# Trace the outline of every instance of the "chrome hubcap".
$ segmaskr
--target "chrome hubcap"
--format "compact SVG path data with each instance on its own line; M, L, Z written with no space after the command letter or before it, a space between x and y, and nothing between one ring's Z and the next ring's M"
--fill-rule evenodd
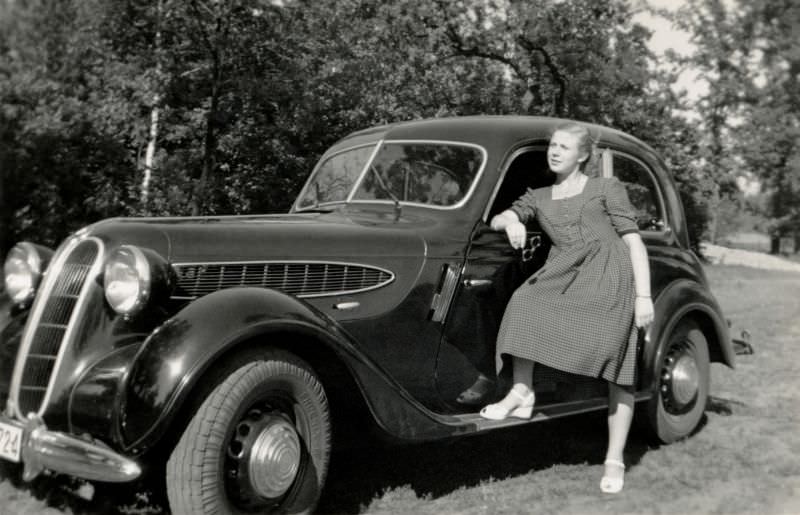
M681 404L688 404L696 395L699 388L699 372L695 360L688 356L682 355L677 361L673 370L672 387L674 399Z
M671 347L666 357L661 371L660 384L660 391L665 409L670 413L677 415L685 413L692 409L696 401L700 386L700 375L695 358L686 346L682 344Z
M231 440L228 446L226 463L227 485L226 489L238 505L249 511L262 510L275 503L279 503L282 497L290 492L303 466L303 449L301 441L294 424L280 411L264 406L267 409L254 408L237 424Z
M288 491L296 478L300 465L302 451L299 439L294 427L288 422L281 418L274 418L272 422L264 428L254 441L248 464L249 477L253 490L264 497L271 498L279 497Z

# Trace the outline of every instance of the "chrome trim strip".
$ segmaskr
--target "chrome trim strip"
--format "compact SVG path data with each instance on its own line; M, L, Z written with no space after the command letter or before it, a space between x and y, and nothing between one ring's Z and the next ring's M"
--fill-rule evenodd
M601 176L607 178L612 177L613 163L613 157L611 149L607 148L603 148L601 155Z
M357 308L360 306L360 302L355 301L352 301L348 302L343 302L335 304L333 307L338 310L348 310Z
M477 413L456 414L452 416L458 421L456 425L467 424L474 424L473 430L477 432L532 423L536 423L593 411L604 410L608 409L608 399L604 397L575 401L569 401L542 406L534 409L533 416L529 419L519 419L511 417L501 421L494 421L483 418ZM652 393L639 391L634 394L634 399L636 403L651 399Z
M479 150L482 156L482 161L480 166L472 181L470 188L465 194L461 201L450 206L434 206L429 204L400 201L401 205L417 206L441 210L454 210L463 206L471 197L482 177L488 161L488 153L484 147L474 143L446 140L427 140L405 139L387 139L381 143L386 144L431 144L470 147ZM371 201L353 201L358 203L367 202L371 203L378 202L393 204L393 201Z
M547 147L545 143L536 143L534 144L528 144L519 148L505 160L504 166L497 182L496 182L491 195L482 215L482 220L488 223L488 216L493 206L500 189L505 180L511 164L522 154L535 151L546 151Z
M289 211L291 213L298 213L303 212L304 208L298 208L297 204L303 197L306 192L309 185L321 166L330 159L345 152L364 147L375 145L373 152L356 180L354 184L358 184L361 178L374 157L377 150L380 146L381 140L377 140L372 142L364 143L345 148L330 154L323 154L313 168L301 190L292 205ZM315 208L326 204L346 202L346 198L342 200L329 202L315 205ZM355 189L353 188L348 196L349 197Z
M330 292L315 294L303 294L294 296L297 298L315 298L354 294L370 291L384 287L392 283L396 277L394 273L386 269L372 265L368 265L360 263L329 261L305 260L275 260L271 261L241 261L219 262L186 262L174 263L171 265L173 269L183 266L224 266L231 265L235 266L240 265L268 265L273 264L280 265L284 264L293 265L306 265L310 264L317 265L328 265L349 266L367 268L387 274L390 278L385 281L376 285L361 289L351 290L339 290ZM169 297L174 300L193 300L200 297L195 296L175 295Z
M639 230L642 232L659 234L663 235L669 232L670 223L664 201L661 186L656 175L646 163L640 159L626 152L603 146L598 148L597 151L601 157L600 164L601 168L600 173L600 177L616 177L613 168L613 155L618 154L638 163L645 169L656 189L656 195L660 210L664 218L665 225L665 229L661 231L651 231ZM547 146L543 144L531 144L518 148L506 161L500 177L495 186L489 201L485 207L482 219L488 223L488 215L493 205L500 188L504 182L509 168L515 159L524 153L540 150L546 152Z
M462 283L466 288L486 287L491 286L494 282L490 279L464 279Z
M621 150L617 150L613 149L607 149L610 153L610 167L609 176L618 178L614 171L614 155L619 155L626 159L636 162L646 171L650 180L651 184L655 185L657 200L664 224L664 229L657 231L640 229L640 232L651 234L665 235L670 232L671 222L669 219L669 214L665 204L663 192L657 176L652 170L650 166L642 160L631 154Z
M377 144L373 150L365 165L354 184L346 198L346 202L353 202L353 197L360 186L372 164L379 151L386 141L382 139L377 141Z
M432 299L431 308L432 312L431 321L436 322L443 322L445 319L455 292L460 273L457 268L451 265L446 265L445 274L440 292L435 293Z
M37 412L39 416L43 414L52 393L52 388L60 366L66 347L71 341L78 317L83 313L87 300L91 279L97 276L102 269L104 252L104 243L96 237L87 238L81 237L75 237L65 244L58 255L53 260L44 277L23 333L23 338L17 355L9 393L9 400L13 405L14 414L19 420L23 420L27 415L20 412L18 402L23 370L29 354L33 338L48 300L57 281L65 263L77 246L85 241L93 241L97 246L98 254L87 275L67 324L67 328L61 340L56 361L53 367L46 390L45 395Z
M392 140L380 140L371 158L348 197L346 203L361 204L376 204L374 203L393 205L395 201L382 199L366 200L351 200L360 185L367 170L372 163L378 150L382 145L399 143L422 144L434 144L471 147L479 150L482 155L482 162L472 181L470 188L459 202L450 206L438 206L422 203L400 201L400 206L413 206L439 210L455 210L460 208L470 200L485 170L488 160L488 153L483 146L473 143L444 140L416 140L394 139ZM342 204L341 200L316 204L315 208L323 207L327 205ZM305 209L295 209L296 200L290 212L297 213L302 213ZM309 175L309 180L304 186L301 194L305 192L311 177ZM341 151L347 150L367 145L358 145Z

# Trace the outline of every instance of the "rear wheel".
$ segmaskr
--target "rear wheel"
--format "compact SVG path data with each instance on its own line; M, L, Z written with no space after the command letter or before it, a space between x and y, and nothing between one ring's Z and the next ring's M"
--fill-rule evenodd
M328 405L324 390L310 366L292 354L274 350L259 359L230 367L196 412L172 453L167 464L167 493L172 513L179 514L217 513L300 513L312 511L318 500L326 477L330 452L330 421Z
M653 433L662 443L670 443L690 435L701 421L708 400L710 377L710 361L707 341L697 324L691 320L682 320L675 328L670 335L662 351L654 372L657 390L648 403L649 419Z

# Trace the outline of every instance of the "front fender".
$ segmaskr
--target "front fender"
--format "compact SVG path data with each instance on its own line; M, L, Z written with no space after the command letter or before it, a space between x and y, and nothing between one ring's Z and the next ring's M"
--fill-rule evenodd
M709 350L712 356L717 356L718 360L733 368L735 364L735 355L726 321L716 300L707 289L695 281L687 279L679 279L666 286L659 295L654 306L655 312L654 320L647 332L642 353L641 370L641 385L654 385L654 367L658 360L664 343L678 323L686 317L692 317L698 322L708 338Z
M277 291L259 288L232 288L209 294L187 306L151 334L138 351L130 373L125 380L123 400L120 404L120 417L125 449L137 454L150 447L165 431L200 379L218 357L238 344L280 332L309 336L335 353L352 375L378 426L393 437L409 440L429 440L467 432L472 429L448 416L439 415L428 410L414 399L376 364L360 352L351 337L332 320L312 307L295 298Z
M308 334L324 340L346 341L345 335L335 323L303 302L277 291L259 288L233 288L223 290L204 296L190 304L154 331L139 350L126 383L124 400L120 408L123 438L126 447L134 451L152 434L164 426L198 379L217 357L238 343L260 335L289 330L297 334Z
M69 397L68 416L70 432L74 434L88 433L106 442L113 442L117 445L121 444L123 439L119 422L117 418L119 414L118 409L123 400L120 386L134 361L134 357L139 349L139 345L128 345L114 350L97 362L86 368L76 382Z
M28 318L29 311L25 309L20 309L12 303L8 296L3 293L0 297L0 409L5 408L10 389L10 384L14 369L23 331Z

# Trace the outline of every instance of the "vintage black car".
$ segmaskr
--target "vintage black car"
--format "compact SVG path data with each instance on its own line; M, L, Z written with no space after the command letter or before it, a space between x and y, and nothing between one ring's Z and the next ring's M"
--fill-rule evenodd
M312 510L324 485L332 443L360 436L370 425L391 440L420 441L449 438L607 408L607 390L602 383L537 366L537 404L532 420L488 421L477 413L494 395L468 403L460 395L482 374L494 374L494 339L507 299L522 281L544 263L548 250L547 236L531 226L528 247L521 252L511 249L504 234L491 231L486 222L529 188L547 185L552 179L545 160L547 139L561 120L535 117L465 117L397 123L357 132L338 141L321 158L288 214L181 218L120 218L101 221L72 234L54 251L30 242L19 243L7 257L0 366L0 458L22 464L27 480L46 469L94 481L126 483L146 473L165 477L170 508L176 513ZM689 435L701 419L708 398L710 361L734 365L734 354L725 321L696 256L690 251L683 208L665 165L650 147L628 134L598 126L589 126L598 143L594 173L619 178L627 187L650 258L656 318L640 339L637 399L656 436L666 443ZM504 389L504 378L497 379L497 394Z

